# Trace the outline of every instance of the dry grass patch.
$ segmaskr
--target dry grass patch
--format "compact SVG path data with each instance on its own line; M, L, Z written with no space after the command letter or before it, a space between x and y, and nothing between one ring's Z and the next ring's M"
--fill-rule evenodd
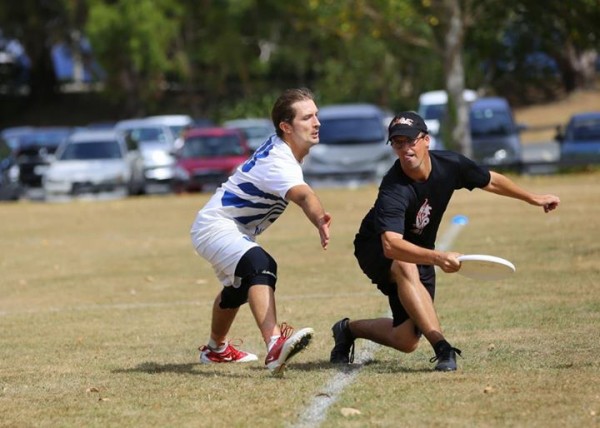
M194 254L188 236L189 225L207 195L151 197L96 203L82 202L57 205L23 202L0 206L0 294L0 362L0 426L291 426L341 369L328 364L331 324L344 316L369 317L385 314L387 303L366 280L353 260L351 243L360 220L375 198L375 186L356 189L319 189L319 195L334 218L330 249L321 251L317 232L294 205L259 239L279 262L278 309L281 319L297 327L310 326L317 332L312 346L294 360L284 380L270 379L262 365L206 366L198 364L196 348L208 338L211 303L219 287L210 267ZM518 268L511 280L480 284L457 275L439 274L437 306L449 339L464 352L457 374L431 373L431 348L425 343L410 356L378 348L371 363L358 368L358 376L328 411L323 427L399 426L597 426L600 403L598 384L600 343L596 338L600 323L599 266L599 173L550 177L514 177L520 184L539 192L554 192L561 196L562 206L552 214L479 191L457 193L445 219L461 213L471 220L452 246L459 251L489 253L509 258ZM244 340L244 348L265 357L264 345L247 307L241 310L230 336ZM358 408L360 415L342 416L342 408Z

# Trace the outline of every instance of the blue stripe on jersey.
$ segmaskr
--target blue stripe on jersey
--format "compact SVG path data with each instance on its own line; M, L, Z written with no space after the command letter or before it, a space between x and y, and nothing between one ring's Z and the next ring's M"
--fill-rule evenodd
M275 142L276 135L273 135L268 139L256 150L251 158L243 164L242 168L241 168L243 172L248 172L255 166L258 159L265 158L269 155L269 153L274 146Z
M232 207L240 209L245 215L248 211L245 208L256 209L260 210L257 214L234 216L233 218L242 224L247 225L250 223L257 221L260 223L267 221L272 224L285 209L289 203L286 200L276 195L264 192L249 182L238 184L238 188L250 197L258 197L272 202L254 202L237 195L229 191L225 190L221 200L223 207Z
M247 224L251 222L256 220L265 219L272 223L274 222L285 209L285 206L275 206L266 214L259 214L252 216L243 216L235 217L236 220L243 224Z
M222 197L221 202L224 207L228 206L232 206L238 208L244 208L248 207L253 208L270 208L273 204L265 203L258 203L252 202L246 199L244 199L228 191L225 191Z
M283 199L276 195L264 192L251 183L247 181L246 183L242 183L237 186L245 193L252 196L258 196L265 199L269 199L277 201L282 200L283 202Z

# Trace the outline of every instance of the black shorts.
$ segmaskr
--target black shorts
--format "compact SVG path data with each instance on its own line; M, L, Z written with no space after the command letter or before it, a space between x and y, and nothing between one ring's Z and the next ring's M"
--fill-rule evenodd
M262 248L258 246L252 248L245 253L239 261L235 271L235 276L240 278L240 287L229 286L224 287L221 296L220 307L224 309L229 308L237 308L247 302L249 288L254 285L267 285L271 287L275 290L277 279L277 262Z
M392 260L385 257L380 237L365 239L357 234L354 241L355 250L354 254L361 269L371 281L382 293L388 297L389 304L393 317L394 328L410 318L399 300L397 290L397 285L390 279L390 272ZM433 300L435 295L435 285L436 279L434 265L417 265L421 281Z

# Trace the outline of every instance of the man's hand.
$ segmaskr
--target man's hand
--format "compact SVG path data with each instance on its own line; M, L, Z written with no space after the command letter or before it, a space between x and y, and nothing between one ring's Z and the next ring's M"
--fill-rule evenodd
M319 221L319 225L318 229L320 235L322 248L326 250L329 242L330 237L329 230L331 222L331 215L326 212L323 217Z
M462 255L461 253L451 252L437 252L435 259L435 265L439 266L444 272L449 273L454 273L460 270L461 265L458 257Z

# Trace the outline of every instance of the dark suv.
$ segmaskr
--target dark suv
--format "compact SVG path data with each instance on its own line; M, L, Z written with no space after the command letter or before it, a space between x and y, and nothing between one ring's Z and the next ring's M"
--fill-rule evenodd
M19 136L14 150L20 174L20 181L24 187L41 187L43 175L48 167L50 162L50 156L54 154L59 145L71 134L72 129L67 127L46 127L42 128L34 128L30 131Z
M511 108L507 100L500 97L477 98L471 106L470 117L470 123L473 159L480 163L487 165L519 166L522 159L522 148L520 132L525 128L515 122Z

